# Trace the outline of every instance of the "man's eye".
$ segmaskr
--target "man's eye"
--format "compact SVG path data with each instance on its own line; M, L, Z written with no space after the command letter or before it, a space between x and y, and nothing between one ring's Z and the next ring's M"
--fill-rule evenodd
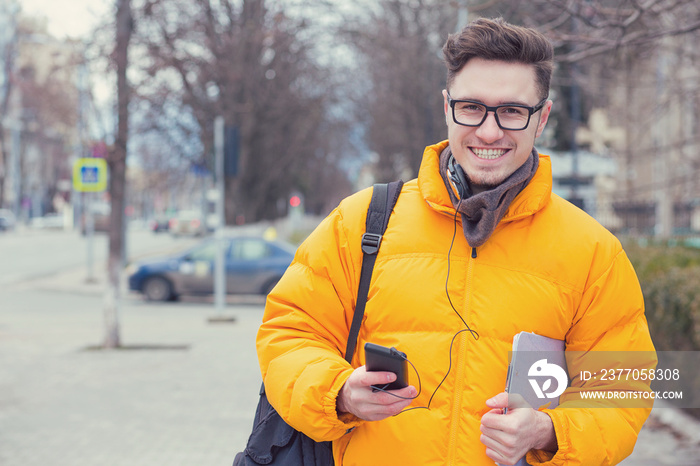
M483 112L483 107L479 106L479 105L467 103L462 103L458 108L458 110L466 112L471 112L478 113Z
M523 115L527 113L525 109L524 108L516 107L502 107L499 109L499 113L503 115L515 116L516 115Z

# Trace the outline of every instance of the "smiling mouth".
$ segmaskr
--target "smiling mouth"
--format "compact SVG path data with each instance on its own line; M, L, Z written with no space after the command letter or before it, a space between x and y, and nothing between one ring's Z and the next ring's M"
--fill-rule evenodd
M472 152L480 159L491 160L496 159L504 155L508 151L505 149L485 149L471 148Z

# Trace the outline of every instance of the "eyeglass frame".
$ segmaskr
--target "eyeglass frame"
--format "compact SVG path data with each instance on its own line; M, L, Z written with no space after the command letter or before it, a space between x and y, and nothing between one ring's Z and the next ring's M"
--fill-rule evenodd
M469 127L477 127L482 125L488 116L488 112L493 112L497 124L500 129L507 131L521 131L527 129L532 115L543 108L549 98L546 97L533 107L520 104L507 104L494 106L490 106L478 101L466 99L453 99L447 91L448 106L449 104L452 109L453 121L459 125ZM501 125L497 110L506 107L515 107L524 109L528 111L528 117L527 121L523 127L518 129L506 128ZM486 110L482 120L477 124L467 124L457 121L455 113L455 105L458 103L469 103L478 105L484 107Z

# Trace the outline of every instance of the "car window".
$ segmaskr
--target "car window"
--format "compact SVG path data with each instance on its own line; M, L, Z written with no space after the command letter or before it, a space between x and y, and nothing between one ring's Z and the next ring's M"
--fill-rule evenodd
M197 248L192 250L187 256L188 259L194 261L214 261L216 256L217 250L217 246L215 241L211 241Z
M269 255L267 245L263 240L253 239L236 239L232 245L231 254L234 259L241 260L252 260L261 259Z

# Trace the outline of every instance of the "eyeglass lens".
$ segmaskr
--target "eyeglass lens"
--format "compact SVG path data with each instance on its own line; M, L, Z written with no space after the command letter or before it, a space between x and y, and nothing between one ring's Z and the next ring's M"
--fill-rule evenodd
M498 122L503 129L517 130L524 129L528 125L530 117L530 113L527 108L514 106L498 106L495 113ZM456 102L454 106L454 117L457 123L472 126L480 126L486 118L487 110L485 106L476 103L468 102Z

